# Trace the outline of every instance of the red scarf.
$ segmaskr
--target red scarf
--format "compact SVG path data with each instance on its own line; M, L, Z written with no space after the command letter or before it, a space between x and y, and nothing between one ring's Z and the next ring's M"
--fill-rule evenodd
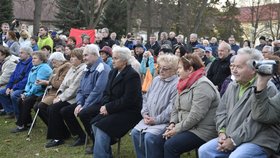
M200 78L205 75L204 67L201 68L195 71L190 74L189 75L186 79L180 79L178 85L177 84L177 89L179 93L180 94L184 89L189 88Z

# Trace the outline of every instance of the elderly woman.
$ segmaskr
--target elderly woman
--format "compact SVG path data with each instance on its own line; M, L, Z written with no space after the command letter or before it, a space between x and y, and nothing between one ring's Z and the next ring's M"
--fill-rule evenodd
M83 51L83 59L87 67L79 80L76 96L75 102L71 104L69 102L65 101L58 100L55 104L48 109L49 114L47 138L51 140L46 144L46 148L57 146L63 144L65 139L69 137L71 132L72 135L79 135L72 146L76 146L84 144L85 142L86 135L78 121L76 117L77 115L83 124L89 136L92 136L90 120L99 113L100 103L102 98L102 94L106 87L106 84L110 70L109 66L102 62L102 60L99 54L99 49L97 45L93 44L88 44L90 45L86 45Z
M57 91L62 83L67 73L71 66L71 65L64 57L63 53L59 52L55 52L53 53L52 53L49 59L51 61L54 68L53 74L51 76L49 80L38 80L37 84L39 84L43 86L48 86L47 93L41 102L36 105L35 104L35 108L36 112L39 107L40 109L40 110L38 114L46 125L48 123L47 118L47 107L51 105L56 97Z
M111 144L115 143L117 138L121 138L132 128L141 120L141 109L142 101L141 86L141 82L139 74L131 67L130 62L130 50L127 48L117 46L113 48L113 65L114 69L110 72L108 81L106 89L103 95L102 101L101 103L100 114L95 117L92 121L92 126L94 134L95 139L94 150L94 157L99 158L112 157L111 148Z
M12 54L16 56L20 55L19 54L20 46L17 38L15 32L11 31L8 31L6 35L6 37L8 41L6 43L11 52L11 54Z
M176 86L178 82L177 69L179 58L172 54L166 54L158 57L157 62L159 65L159 75L153 79L153 81L147 93L143 97L143 106L141 112L143 118L134 128L131 133L134 146L137 158L143 158L147 157L152 158L158 158L163 157L163 148L164 140L162 136L169 122L173 104L176 96L177 92Z
M52 70L46 62L47 60L46 56L41 52L37 52L32 55L32 62L33 66L30 72L29 73L27 83L24 90L24 93L21 94L21 100L19 103L19 117L16 123L17 127L10 132L14 133L21 132L25 130L27 130L27 126L29 126L32 121L31 112L31 110L36 101L43 95L45 88L46 87L39 84L38 85L38 81L43 80L48 80L51 74L52 74Z
M205 77L204 65L201 59L197 55L193 54L188 54L185 56L181 57L178 67L178 72L180 80L177 86L178 93L176 99L175 104L171 116L170 122L163 136L167 139L164 145L164 158L179 158L183 152L187 152L200 146L204 143L213 138L216 137L217 134L214 121L216 109L219 103L219 93L211 81Z

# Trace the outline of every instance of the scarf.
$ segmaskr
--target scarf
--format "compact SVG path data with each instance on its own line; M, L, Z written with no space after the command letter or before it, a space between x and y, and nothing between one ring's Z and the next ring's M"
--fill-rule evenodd
M190 74L189 75L188 77L184 79L180 79L177 86L178 93L180 94L184 89L189 88L200 78L204 75L205 75L204 67L201 68L195 71Z

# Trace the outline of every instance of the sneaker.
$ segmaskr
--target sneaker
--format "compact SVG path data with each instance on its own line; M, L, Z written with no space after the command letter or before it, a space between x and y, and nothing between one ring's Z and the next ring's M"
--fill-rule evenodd
M72 145L70 145L71 147L80 146L85 144L85 138L82 138L78 137Z
M62 140L55 140L53 139L51 140L47 143L46 143L45 147L48 148L58 146L64 144L64 141Z
M23 126L17 126L16 128L11 130L10 132L13 133L17 133L22 132L27 130L27 128Z

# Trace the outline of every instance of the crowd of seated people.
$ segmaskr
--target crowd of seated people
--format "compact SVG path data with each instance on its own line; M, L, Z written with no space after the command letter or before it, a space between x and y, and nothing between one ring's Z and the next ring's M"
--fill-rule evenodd
M108 158L113 156L111 146L130 132L136 158L178 158L185 152L198 149L199 157L230 157L234 158L245 157L257 157L264 158L279 153L280 131L279 121L275 121L278 115L268 116L267 111L256 106L261 98L259 94L263 94L272 97L279 93L276 87L280 88L279 71L272 79L268 78L260 90L256 88L258 78L261 78L252 64L254 60L270 59L279 61L275 47L260 44L256 49L250 48L250 44L240 48L235 42L234 37L229 37L228 41L217 42L214 37L210 42L206 39L199 41L196 33L191 34L189 42L185 44L183 35L177 35L173 32L162 32L158 42L154 35L150 35L150 41L145 44L139 34L134 41L133 34L129 33L127 38L121 42L115 39L111 39L108 28L104 28L97 34L98 40L91 44L88 35L82 35L83 43L76 43L75 37L61 38L57 36L53 39L49 32L47 27L41 25L38 36L31 36L26 29L15 31L9 29L9 24L3 22L1 26L0 55L0 103L3 108L0 113L8 119L15 119L17 125L10 133L20 133L29 130L32 120L32 110L38 111L38 115L47 127L46 143L44 147L49 148L61 145L73 135L74 139L70 146L74 147L84 145L89 137L92 145L86 149L86 153L93 154L95 158ZM277 100L277 96L272 99L273 105ZM148 83L144 90L142 85ZM111 36L115 38L115 32Z

